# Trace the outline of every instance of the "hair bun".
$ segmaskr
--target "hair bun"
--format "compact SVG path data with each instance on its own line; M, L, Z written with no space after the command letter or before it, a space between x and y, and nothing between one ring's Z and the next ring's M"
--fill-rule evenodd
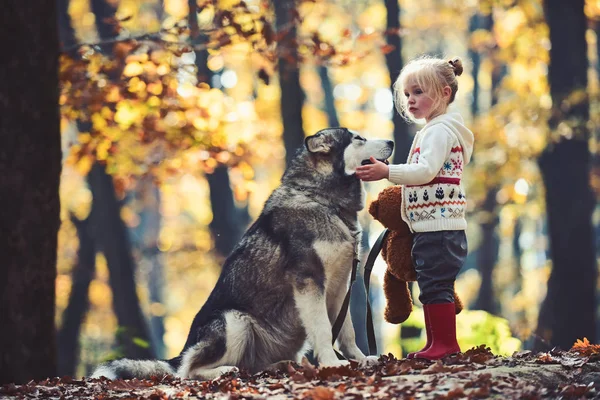
M460 60L461 59L457 57L448 61L451 66L452 66L454 70L454 74L457 76L459 76L462 74L463 70L462 61Z

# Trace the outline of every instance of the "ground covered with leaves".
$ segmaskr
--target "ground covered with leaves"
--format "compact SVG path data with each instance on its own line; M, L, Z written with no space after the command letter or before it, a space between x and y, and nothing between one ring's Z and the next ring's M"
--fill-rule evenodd
M38 382L33 381L23 385L8 384L0 388L0 398L11 399L49 398L58 399L144 399L152 400L190 398L225 399L397 399L458 399L462 398L547 399L600 398L600 346L579 340L570 351L555 350L545 353L518 352L511 357L494 356L484 345L436 362L421 360L396 359L392 354L381 356L377 364L361 370L357 364L334 368L316 368L305 359L299 364L292 362L282 362L259 374L251 375L242 371L228 374L211 381L184 380L168 375L145 380L74 379L69 377L49 379Z

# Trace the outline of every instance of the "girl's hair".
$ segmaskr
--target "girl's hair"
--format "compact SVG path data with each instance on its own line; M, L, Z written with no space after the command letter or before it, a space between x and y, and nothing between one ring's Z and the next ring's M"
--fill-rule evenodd
M408 80L412 80L423 90L424 94L428 96L434 101L432 107L433 115L438 115L444 113L448 105L453 102L458 88L458 83L456 77L461 75L463 71L462 62L460 58L456 57L449 60L428 57L424 56L409 62L401 71L396 81L393 86L395 104L398 111L406 120L416 121L408 112L408 100L404 93L406 84ZM451 95L447 103L443 97L443 88L448 85L451 89Z

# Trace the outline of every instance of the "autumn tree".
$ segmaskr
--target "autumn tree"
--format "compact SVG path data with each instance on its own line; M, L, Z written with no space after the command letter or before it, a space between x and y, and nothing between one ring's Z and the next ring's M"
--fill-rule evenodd
M58 103L58 54L59 50L56 7L54 2L39 1L26 3L10 0L3 4L0 32L4 61L0 65L0 135L2 144L0 152L1 191L0 202L0 226L2 239L0 249L4 264L0 272L0 383L16 382L25 383L31 379L39 379L56 374L56 354L54 322L56 264L60 206L58 190L61 168L61 148Z
M586 91L588 65L586 35L587 22L584 12L584 0L571 1L568 7L560 0L545 0L544 6L551 42L548 76L553 107L549 122L551 133L547 147L538 159L546 191L546 202L552 269L548 282L547 295L541 306L537 329L537 334L541 339L535 347L558 346L566 350L579 338L586 337L593 341L596 337L596 298L597 272L592 217L595 201L590 186L590 153L588 148L589 130L587 124L589 117L589 103Z
M500 209L497 199L497 195L502 186L497 181L489 187L481 204L480 222L481 234L481 243L476 252L477 267L481 276L481 284L477 298L472 308L483 310L493 314L499 314L500 309L494 291L493 271L498 260L499 242L499 235L497 231L499 223L499 213ZM480 110L480 92L479 75L483 55L487 55L492 62L497 65L496 58L497 46L489 39L493 29L493 19L491 7L477 12L470 19L470 27L472 42L469 54L471 55L473 64L472 73L474 83L471 110L473 117L477 117ZM497 92L499 81L492 76L491 97L490 107L494 107L497 103ZM494 76L496 68L491 72Z
M249 219L247 213L235 206L233 191L231 185L228 166L220 163L213 170L206 173L206 178L209 185L211 206L213 217L209 226L211 230L216 250L221 257L227 257L239 240ZM209 52L206 46L209 40L208 36L198 26L197 12L203 12L198 7L196 0L188 0L189 11L188 18L188 24L190 31L190 40L193 45L200 45L200 49L195 50L195 63L197 70L197 77L199 82L212 86L212 78L214 74L208 67ZM212 23L219 29L223 29L222 19L218 18Z
M76 221L80 243L80 249L78 253L78 263L73 271L73 288L59 333L59 344L64 351L61 355L61 370L67 373L73 373L77 355L77 343L80 326L87 310L87 294L89 285L94 273L94 258L96 252L102 252L106 258L110 273L110 282L113 294L113 307L119 324L118 345L122 354L132 358L149 358L153 356L148 329L137 295L134 275L135 267L130 239L125 225L121 218L121 202L116 193L112 177L107 174L105 166L97 160L93 160L93 165L88 174L88 183L93 196L90 214L84 221ZM93 0L90 5L94 13L98 35L103 40L110 40L116 36L115 18L115 9L104 0ZM68 25L61 30L67 34L63 43L74 43L70 21L65 7L59 13L63 16L61 23ZM94 124L81 118L77 118L78 127L84 134L92 128ZM110 41L103 49L110 53L113 47ZM63 7L69 5L64 2Z
M90 222L93 209L87 218L81 220L71 213L71 220L76 229L79 244L76 262L71 273L72 283L68 304L62 315L62 320L57 330L57 371L60 376L74 376L80 352L79 339L82 323L89 308L89 301L88 292L95 273L95 262L96 250L92 236ZM62 49L74 47L77 42L72 24L71 18L68 12L69 0L59 0L57 4L60 43Z
M385 37L389 50L385 55L392 88L403 67L402 52L402 38L400 34L400 8L398 0L385 0L386 12L386 30ZM393 135L395 146L393 163L397 164L406 162L412 141L410 130L408 125L401 115L397 112L393 112L392 117L394 128Z
M116 315L119 326L116 339L122 355L132 358L150 358L154 356L146 320L141 308L136 289L135 276L136 267L132 252L131 240L121 216L122 205L115 187L112 176L106 172L106 166L96 161L90 170L87 178L93 198L93 207L97 208L97 212L93 214L92 228L100 250L106 258L109 271L109 280L113 295L113 309ZM101 40L109 40L116 37L115 8L105 0L92 0L91 3L95 18L98 35ZM112 52L113 45L104 46L105 51Z
M302 108L305 96L300 83L300 76L297 32L298 14L296 0L281 0L274 3L277 32L281 37L278 49L278 65L279 83L281 91L281 113L283 125L283 137L286 153L286 166L290 162L304 142L304 133L302 119Z

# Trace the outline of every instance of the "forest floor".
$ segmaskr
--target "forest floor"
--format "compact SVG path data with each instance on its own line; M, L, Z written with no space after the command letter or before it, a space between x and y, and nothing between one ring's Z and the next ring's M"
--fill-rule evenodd
M600 398L600 346L580 342L568 351L555 350L545 353L519 352L510 357L495 356L484 345L436 362L417 360L397 359L391 355L381 356L377 364L365 369L358 369L356 363L339 368L316 368L304 359L302 363L282 362L259 374L251 375L242 371L228 374L212 381L184 380L168 375L147 380L125 380L56 378L20 385L11 384L0 387L0 398L5 399L178 399L195 398L218 399L316 399L320 400L341 399L473 399L487 398L508 399L563 399Z

